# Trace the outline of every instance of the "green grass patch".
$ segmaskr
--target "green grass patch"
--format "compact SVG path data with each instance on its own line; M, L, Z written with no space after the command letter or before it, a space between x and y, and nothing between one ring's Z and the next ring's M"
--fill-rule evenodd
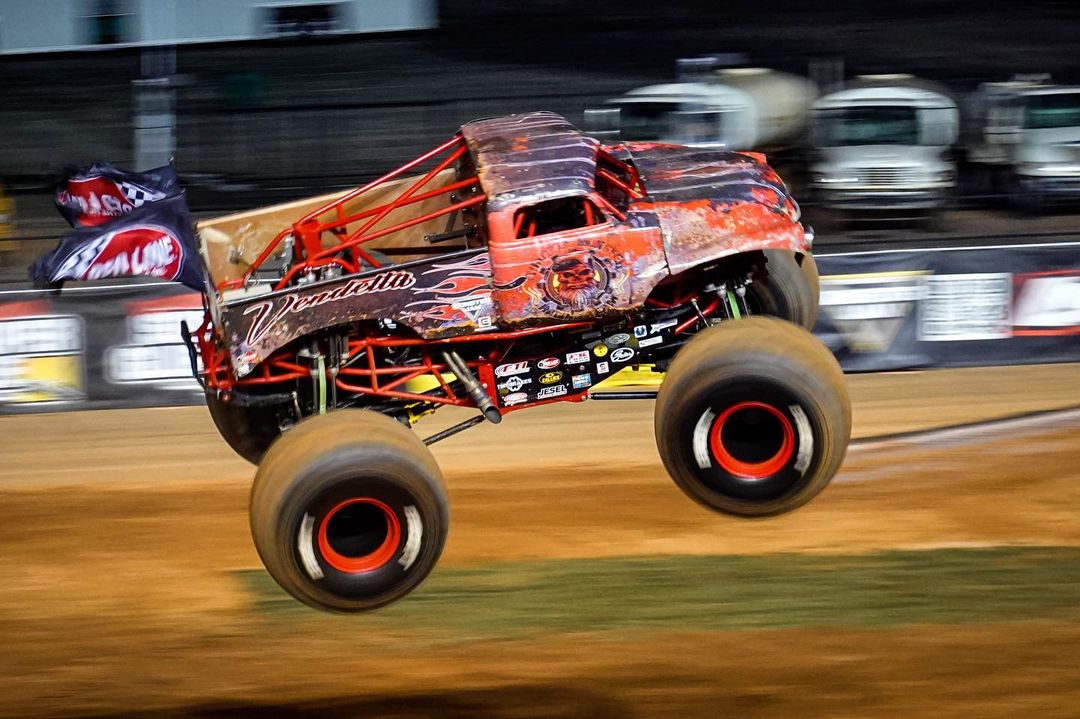
M470 569L438 569L421 588L399 603L374 613L344 619L369 627L447 635L455 639L510 637L533 633L617 630L637 628L736 629L834 625L862 627L883 627L917 623L960 623L1060 615L1080 608L1080 548L1003 547L988 549L948 549L921 551L893 551L867 555L667 556L496 564ZM241 578L254 595L256 610L275 614L277 619L311 616L313 612L291 599L261 570L242 571Z

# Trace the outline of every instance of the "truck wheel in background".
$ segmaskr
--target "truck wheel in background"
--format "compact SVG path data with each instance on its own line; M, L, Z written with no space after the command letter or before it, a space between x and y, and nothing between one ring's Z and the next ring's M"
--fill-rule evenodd
M244 406L236 402L226 402L219 398L215 392L206 392L206 399L209 412L221 436L238 455L255 465L259 464L269 447L281 433L278 413L273 406L260 406L254 407Z
M388 416L365 410L344 409L304 419L271 446L254 480L250 503L251 530L256 549L274 580L293 597L315 608L340 612L365 611L396 601L417 587L435 566L445 543L448 525L448 503L440 471L430 451L415 434Z
M752 308L756 313L781 318L810 329L816 324L819 305L819 282L816 265L811 254L796 256L794 252L782 250L765 250L767 276L755 279L748 287Z
M833 355L805 329L775 318L753 317L721 323L700 333L677 353L658 394L654 418L656 440L663 463L677 485L694 500L716 511L743 516L772 515L796 509L819 493L833 477L842 462L850 436L851 410L843 374Z

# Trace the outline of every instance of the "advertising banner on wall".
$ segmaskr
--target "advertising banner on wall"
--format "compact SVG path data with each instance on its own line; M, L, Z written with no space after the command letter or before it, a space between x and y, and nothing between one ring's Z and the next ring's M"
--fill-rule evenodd
M816 331L849 371L870 371L922 367L938 367L1080 361L1080 243L925 250L908 250L819 255L817 259L821 280L821 311Z
M201 390L192 376L189 355L179 333L179 323L184 318L192 328L202 323L201 295L174 284L135 284L98 288L89 286L68 288L59 293L36 291L0 293L0 413L187 404L201 401Z

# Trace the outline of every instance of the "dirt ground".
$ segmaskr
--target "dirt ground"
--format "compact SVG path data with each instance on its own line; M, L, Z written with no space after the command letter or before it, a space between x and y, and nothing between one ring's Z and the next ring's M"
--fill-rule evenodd
M418 716L483 717L811 716L1075 716L1080 702L1080 628L1075 613L979 623L772 628L749 631L641 629L444 640L362 617L334 617L299 609L281 614L263 611L236 573L260 567L248 535L246 505L252 468L230 455L200 408L2 417L0 483L0 716ZM520 413L498 428L481 427L435 447L452 495L452 530L441 568L481 567L497 562L632 556L804 554L870 555L886 550L1013 545L1080 547L1080 412L1063 412L1037 419L855 445L835 483L807 507L784 517L751 522L714 515L689 501L666 478L652 442L650 402L596 402ZM856 436L864 438L1080 405L1080 368L1063 366L852 376Z

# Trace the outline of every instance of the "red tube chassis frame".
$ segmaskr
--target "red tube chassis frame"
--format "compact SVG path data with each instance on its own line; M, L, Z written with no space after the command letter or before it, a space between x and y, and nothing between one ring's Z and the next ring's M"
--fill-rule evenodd
M434 405L477 406L467 392L456 391L443 375L454 371L437 355L446 349L465 348L472 350L465 361L490 396L496 394L496 366L508 360L535 359L545 356L521 358L514 355L516 342L534 335L583 331L621 313L625 330L633 329L632 311L646 307L665 309L683 306L700 296L700 287L670 277L663 292L651 292L666 275L666 270L636 300L605 314L540 326L518 326L498 331L450 330L447 336L404 335L400 332L347 338L339 366L314 368L301 363L295 351L285 345L257 363L251 371L237 372L222 327L215 325L210 308L194 336L202 360L205 388L221 393L250 392L315 378L333 383L336 390L361 397ZM400 167L308 213L276 234L239 278L221 282L208 292L207 303L218 303L222 293L246 287L288 236L297 239L292 265L274 285L274 292L287 289L299 278L335 264L347 278L361 272L365 266L378 270L384 265L361 245L444 216L487 203L479 174L462 177L440 187L425 189L442 171L461 166L470 149L462 132L448 141ZM612 150L595 143L596 178L604 182L609 193L593 192L588 195L610 216L626 222L628 213L609 200L610 191L624 195L627 203L652 204L635 165L618 159ZM359 197L430 161L436 164L390 201L349 215L345 208ZM730 312L721 296L711 296L666 334L681 335L718 311ZM441 209L381 227L381 223L396 210L443 195L451 195L451 202ZM559 396L512 405L497 405L500 414L525 407L557 401L581 401L588 396L588 387L576 387ZM407 365L386 364L379 351L393 348L414 348L420 355ZM409 391L407 382L427 377L438 386L431 392ZM737 250L760 249L771 246L792 247L790 239L771 244L758 242ZM330 234L336 242L325 247L323 238ZM522 228L520 218L512 226L516 236ZM458 200L457 192L469 195Z

